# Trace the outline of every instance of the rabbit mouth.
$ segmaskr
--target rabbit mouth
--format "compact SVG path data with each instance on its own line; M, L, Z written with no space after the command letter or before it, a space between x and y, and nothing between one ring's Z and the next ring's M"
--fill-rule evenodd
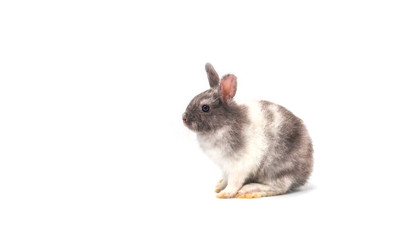
M196 125L196 123L192 121L192 119L185 113L184 113L182 118L183 122L184 125L188 128L193 131L195 131L194 127L195 129L194 125Z
M192 122L188 123L187 121L184 121L184 125L189 129L193 131L195 131L196 130L194 126L195 124L196 126L196 124Z
M183 119L183 123L185 127L186 126L189 129L195 132L199 131L198 130L198 128L197 123L194 122L189 120L185 120L185 122Z

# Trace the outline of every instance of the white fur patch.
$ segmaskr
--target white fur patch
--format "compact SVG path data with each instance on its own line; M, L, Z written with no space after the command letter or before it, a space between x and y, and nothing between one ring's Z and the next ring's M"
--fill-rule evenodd
M221 167L223 162L227 161L227 159L226 152L230 150L231 149L226 149L224 145L222 143L224 138L226 133L227 135L229 131L229 127L224 127L212 134L197 134L197 138L200 146L205 153L206 154Z
M245 148L243 152L239 166L242 170L245 169L245 172L250 173L257 170L268 148L268 142L265 136L264 130L267 124L266 120L262 106L259 102L252 102L245 104L248 108L248 116L250 123L244 130L244 135L246 142Z

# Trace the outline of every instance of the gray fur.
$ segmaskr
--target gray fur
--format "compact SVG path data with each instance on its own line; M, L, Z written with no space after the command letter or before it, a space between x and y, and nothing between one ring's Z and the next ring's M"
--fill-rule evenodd
M268 196L282 194L301 186L305 184L310 175L313 165L313 152L312 143L303 121L283 107L267 101L260 101L262 117L265 121L262 134L267 140L268 145L258 167L247 175L243 181L238 194L245 194L254 192L262 196ZM183 115L183 119L186 126L198 134L204 140L201 146L222 150L222 156L231 161L245 161L245 159L237 159L227 156L240 156L245 150L250 142L249 136L243 132L251 125L246 105L237 105L232 99L236 91L236 78L233 74L225 77L233 76L233 81L229 80L229 85L225 88L229 90L228 99L222 94L223 78L220 83L218 75L211 64L206 64L206 70L211 88L199 94L191 100ZM201 111L204 104L210 106L210 110L206 112ZM216 134L219 129L229 129L220 136Z

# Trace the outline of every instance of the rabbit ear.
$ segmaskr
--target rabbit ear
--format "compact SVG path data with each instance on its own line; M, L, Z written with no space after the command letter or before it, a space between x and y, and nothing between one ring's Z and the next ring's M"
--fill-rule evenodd
M221 80L220 89L220 91L223 101L227 103L227 104L231 102L236 93L237 87L237 80L236 76L232 74L227 74L229 75L225 75Z
M220 83L219 77L213 66L209 63L208 62L205 66L205 70L206 70L209 82L211 88L216 87L219 85L219 81Z

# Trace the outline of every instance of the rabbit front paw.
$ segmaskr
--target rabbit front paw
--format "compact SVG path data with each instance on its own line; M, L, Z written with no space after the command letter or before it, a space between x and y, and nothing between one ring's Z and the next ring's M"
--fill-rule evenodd
M216 184L215 192L218 193L225 189L227 185L227 181L222 179L221 179L217 185Z

